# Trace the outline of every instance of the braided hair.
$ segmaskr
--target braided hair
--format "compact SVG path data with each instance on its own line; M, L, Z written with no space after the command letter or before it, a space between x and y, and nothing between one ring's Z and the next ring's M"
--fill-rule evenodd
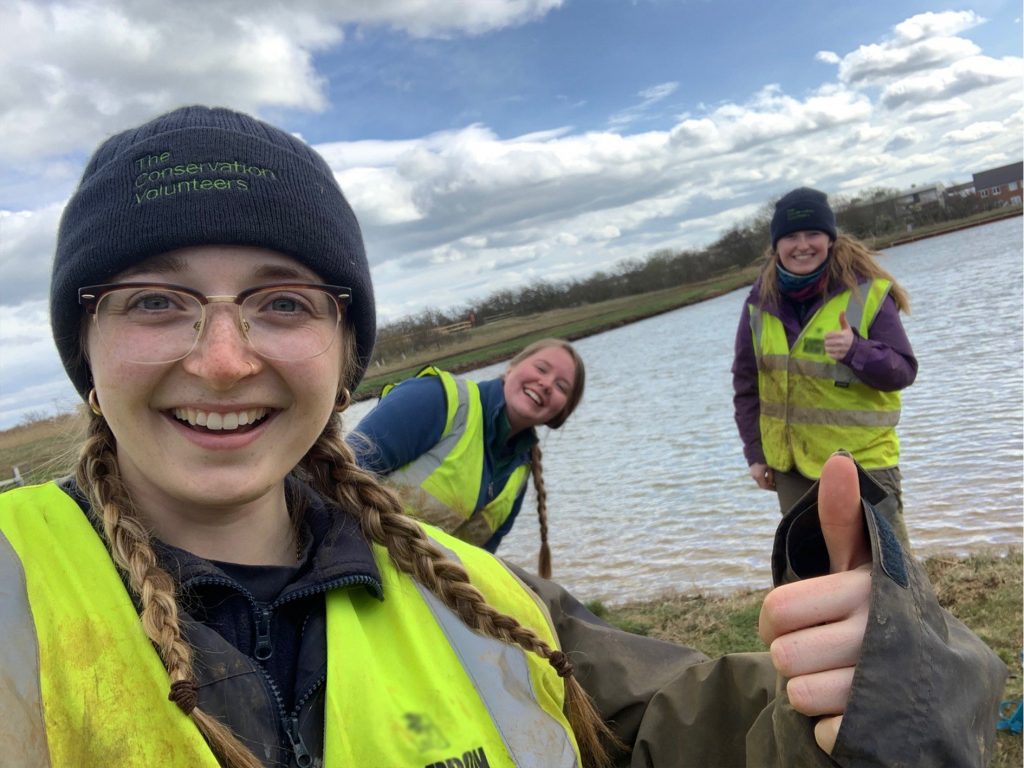
M359 468L350 447L343 440L340 416L333 413L321 434L296 470L316 491L355 516L366 539L385 548L395 566L431 591L472 630L546 658L565 681L567 715L586 767L604 768L610 764L608 749L621 746L573 675L573 665L565 653L551 646L516 619L495 609L470 581L467 571L428 537L418 523L406 514L397 495L378 481L374 475ZM76 469L76 480L99 519L115 565L125 575L128 587L138 601L143 629L155 647L171 679L168 697L193 720L219 761L227 768L261 768L262 762L231 730L199 707L193 664L193 650L183 636L174 579L159 565L152 544L152 538L121 477L116 456L116 439L102 414L92 412Z

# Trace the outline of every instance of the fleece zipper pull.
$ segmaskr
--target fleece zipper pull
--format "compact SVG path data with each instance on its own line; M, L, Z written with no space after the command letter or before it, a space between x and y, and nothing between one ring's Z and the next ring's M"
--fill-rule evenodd
M300 734L298 716L291 716L286 718L286 733L291 743L296 765L300 768L308 768L312 766L313 760Z
M254 651L254 657L259 661L266 661L272 656L273 650L270 634L270 629L272 614L272 610L268 608L263 608L257 611L256 618L256 643Z

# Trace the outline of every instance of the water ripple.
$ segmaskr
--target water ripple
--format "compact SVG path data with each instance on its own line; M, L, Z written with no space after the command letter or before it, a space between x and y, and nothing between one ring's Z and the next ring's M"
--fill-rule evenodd
M542 431L555 577L582 598L617 602L678 591L712 592L770 585L770 554L778 513L774 495L756 489L748 475L732 416L730 364L744 290L582 340L577 345L587 364L587 389L581 408L560 431ZM916 553L963 552L983 546L1020 545L1024 446L1022 395L1022 241L1020 221L1014 219L891 249L884 263L911 294L913 314L904 320L920 364L918 380L905 394L900 431L907 525ZM516 527L503 543L500 554L531 569L536 561L537 533L531 489ZM498 374L503 364L467 374L481 380ZM352 424L370 405L362 402L353 408Z

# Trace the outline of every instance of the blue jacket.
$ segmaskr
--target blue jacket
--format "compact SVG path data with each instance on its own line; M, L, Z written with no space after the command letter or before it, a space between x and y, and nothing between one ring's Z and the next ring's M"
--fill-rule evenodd
M446 413L445 397L441 382L435 376L408 379L397 386L364 417L347 438L361 467L384 476L413 461L434 446L442 437ZM483 467L477 509L486 506L515 470L530 461L530 450L537 440L535 431L531 429L521 433L508 442L509 429L501 378L478 383L484 417L485 442ZM496 551L502 539L512 527L520 510L525 492L525 485L514 504L511 514L484 546L490 552Z

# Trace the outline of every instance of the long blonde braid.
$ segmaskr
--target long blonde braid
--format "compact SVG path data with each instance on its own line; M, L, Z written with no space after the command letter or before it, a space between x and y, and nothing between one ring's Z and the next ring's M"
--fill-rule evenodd
M191 717L220 762L227 768L262 768L263 764L239 740L228 728L196 706L198 696L192 668L193 658L192 649L182 636L173 578L159 566L150 541L150 534L137 515L119 472L114 448L115 440L105 420L94 415L89 422L87 436L79 455L76 478L79 489L88 496L94 513L99 516L115 564L127 576L130 589L141 603L141 621L145 632L157 649L171 680L169 698Z
M317 442L305 457L301 465L316 490L356 516L365 538L386 548L393 563L433 593L470 628L483 635L517 645L548 660L565 680L567 716L576 737L585 767L600 768L610 765L608 746L621 746L571 672L571 664L565 654L549 646L531 630L512 617L497 611L471 583L464 567L447 556L441 548L428 538L418 523L406 514L397 495L379 483L375 476L359 468L350 449L342 439L340 418L332 417Z
M537 499L537 511L541 544L538 556L538 573L542 578L550 579L552 573L550 548L548 542L547 503L546 504L547 493L543 478L542 453L539 443L534 443L531 449L530 468Z

